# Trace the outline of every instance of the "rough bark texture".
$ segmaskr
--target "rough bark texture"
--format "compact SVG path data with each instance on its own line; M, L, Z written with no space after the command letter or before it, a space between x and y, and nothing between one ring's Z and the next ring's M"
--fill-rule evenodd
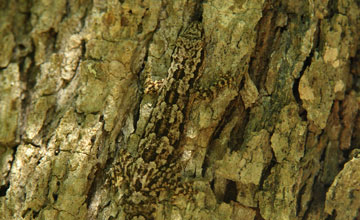
M242 219L246 220L311 219L360 219L360 48L358 44L360 33L360 3L356 0L273 1L269 0L93 0L17 0L0 2L0 219Z

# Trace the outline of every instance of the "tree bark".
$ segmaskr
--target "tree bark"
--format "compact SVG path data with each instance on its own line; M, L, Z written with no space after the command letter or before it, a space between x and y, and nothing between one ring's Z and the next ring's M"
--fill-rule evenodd
M267 219L360 219L360 113L360 62L359 55L360 5L358 0L319 1L225 0L93 0L51 0L35 1L14 0L0 2L0 219Z

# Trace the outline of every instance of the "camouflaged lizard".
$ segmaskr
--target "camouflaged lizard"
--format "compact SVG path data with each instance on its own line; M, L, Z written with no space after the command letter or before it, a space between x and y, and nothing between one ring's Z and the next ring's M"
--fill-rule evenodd
M171 65L168 70L168 77L160 83L151 84L146 85L145 93L150 93L154 87L158 96L153 109L144 128L140 131L135 131L126 147L121 148L115 165L112 171L113 185L121 188L124 193L121 206L126 215L127 219L152 219L156 208L156 204L188 190L181 181L181 177L182 161L181 163L182 150L179 143L184 124L184 117L186 108L189 102L189 98L194 92L193 88L195 81L200 77L199 70L203 56L203 50L204 44L202 23L197 22L193 22L178 37L172 57ZM135 152L130 150L130 146L137 146Z

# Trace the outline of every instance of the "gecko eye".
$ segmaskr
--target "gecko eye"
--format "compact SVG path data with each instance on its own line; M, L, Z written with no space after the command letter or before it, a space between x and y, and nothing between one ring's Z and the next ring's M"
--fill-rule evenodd
M219 85L222 87L226 85L226 82L223 78L221 81L220 79Z

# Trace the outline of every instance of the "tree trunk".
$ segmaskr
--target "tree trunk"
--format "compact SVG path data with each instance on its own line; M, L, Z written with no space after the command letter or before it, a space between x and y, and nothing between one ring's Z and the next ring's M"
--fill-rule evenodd
M106 0L50 0L36 1L15 0L0 1L0 219L232 219L236 220L321 219L360 219L360 113L360 61L359 57L360 3L356 0L320 1L228 0Z

